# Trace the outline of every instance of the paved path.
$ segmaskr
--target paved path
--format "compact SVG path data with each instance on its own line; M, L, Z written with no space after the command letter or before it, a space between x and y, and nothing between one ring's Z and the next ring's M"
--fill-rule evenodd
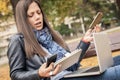
M7 56L3 56L5 57L1 57L0 60L0 65L3 65L8 63L8 59Z

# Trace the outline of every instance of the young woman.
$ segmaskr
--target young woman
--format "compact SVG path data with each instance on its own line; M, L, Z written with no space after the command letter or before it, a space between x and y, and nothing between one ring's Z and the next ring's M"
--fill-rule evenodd
M46 80L50 79L55 80L63 79L63 76L68 73L75 70L79 67L79 63L84 55L90 44L90 42L92 39L91 34L92 30L88 30L84 37L82 39L77 47L77 49L82 49L82 55L81 55L78 63L76 63L72 66L67 69L66 70L59 73L59 70L62 65L57 65L54 69L54 63L51 63L49 67L46 67L46 60L49 55L54 55L52 54L57 53L57 60L58 60L66 56L66 53L69 53L70 51L68 47L65 42L62 38L60 34L59 34L54 30L52 29L48 23L46 18L41 8L40 4L38 0L19 0L16 7L15 12L16 23L18 31L18 34L17 34L12 37L11 38L8 48L8 52L7 53L9 61L10 71L10 76L12 80ZM94 31L97 31L97 28L95 28ZM75 79L77 78L72 78Z

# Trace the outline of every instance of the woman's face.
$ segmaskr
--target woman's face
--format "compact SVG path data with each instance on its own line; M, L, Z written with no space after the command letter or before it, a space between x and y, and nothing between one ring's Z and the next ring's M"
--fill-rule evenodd
M37 4L38 3L33 2L29 5L27 13L27 18L29 22L35 29L40 30L43 28L43 15L41 11L41 10Z

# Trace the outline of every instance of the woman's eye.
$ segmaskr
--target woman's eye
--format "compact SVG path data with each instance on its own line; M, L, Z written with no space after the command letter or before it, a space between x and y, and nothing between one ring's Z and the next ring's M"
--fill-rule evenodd
M32 17L34 15L28 15L28 17Z
M37 11L38 14L41 14L41 11Z

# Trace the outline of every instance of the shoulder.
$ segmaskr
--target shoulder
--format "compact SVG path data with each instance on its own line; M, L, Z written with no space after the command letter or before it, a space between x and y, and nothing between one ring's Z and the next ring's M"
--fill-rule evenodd
M10 37L10 41L19 41L23 40L24 37L23 36L21 33L16 33L18 34L14 34L14 35Z
M9 40L10 40L9 46L11 44L22 44L23 46L23 38L24 38L22 34L20 33L16 33L18 34L13 34L15 35L11 36Z
M16 40L24 38L22 37L24 36L20 33L16 33L18 34L14 34L14 35L10 37L10 40Z
M23 51L24 51L24 41L23 43L24 39L23 41L23 35L21 34L15 34L12 36L11 37L9 41L7 54L9 55L7 56L13 55L16 51L17 53Z

